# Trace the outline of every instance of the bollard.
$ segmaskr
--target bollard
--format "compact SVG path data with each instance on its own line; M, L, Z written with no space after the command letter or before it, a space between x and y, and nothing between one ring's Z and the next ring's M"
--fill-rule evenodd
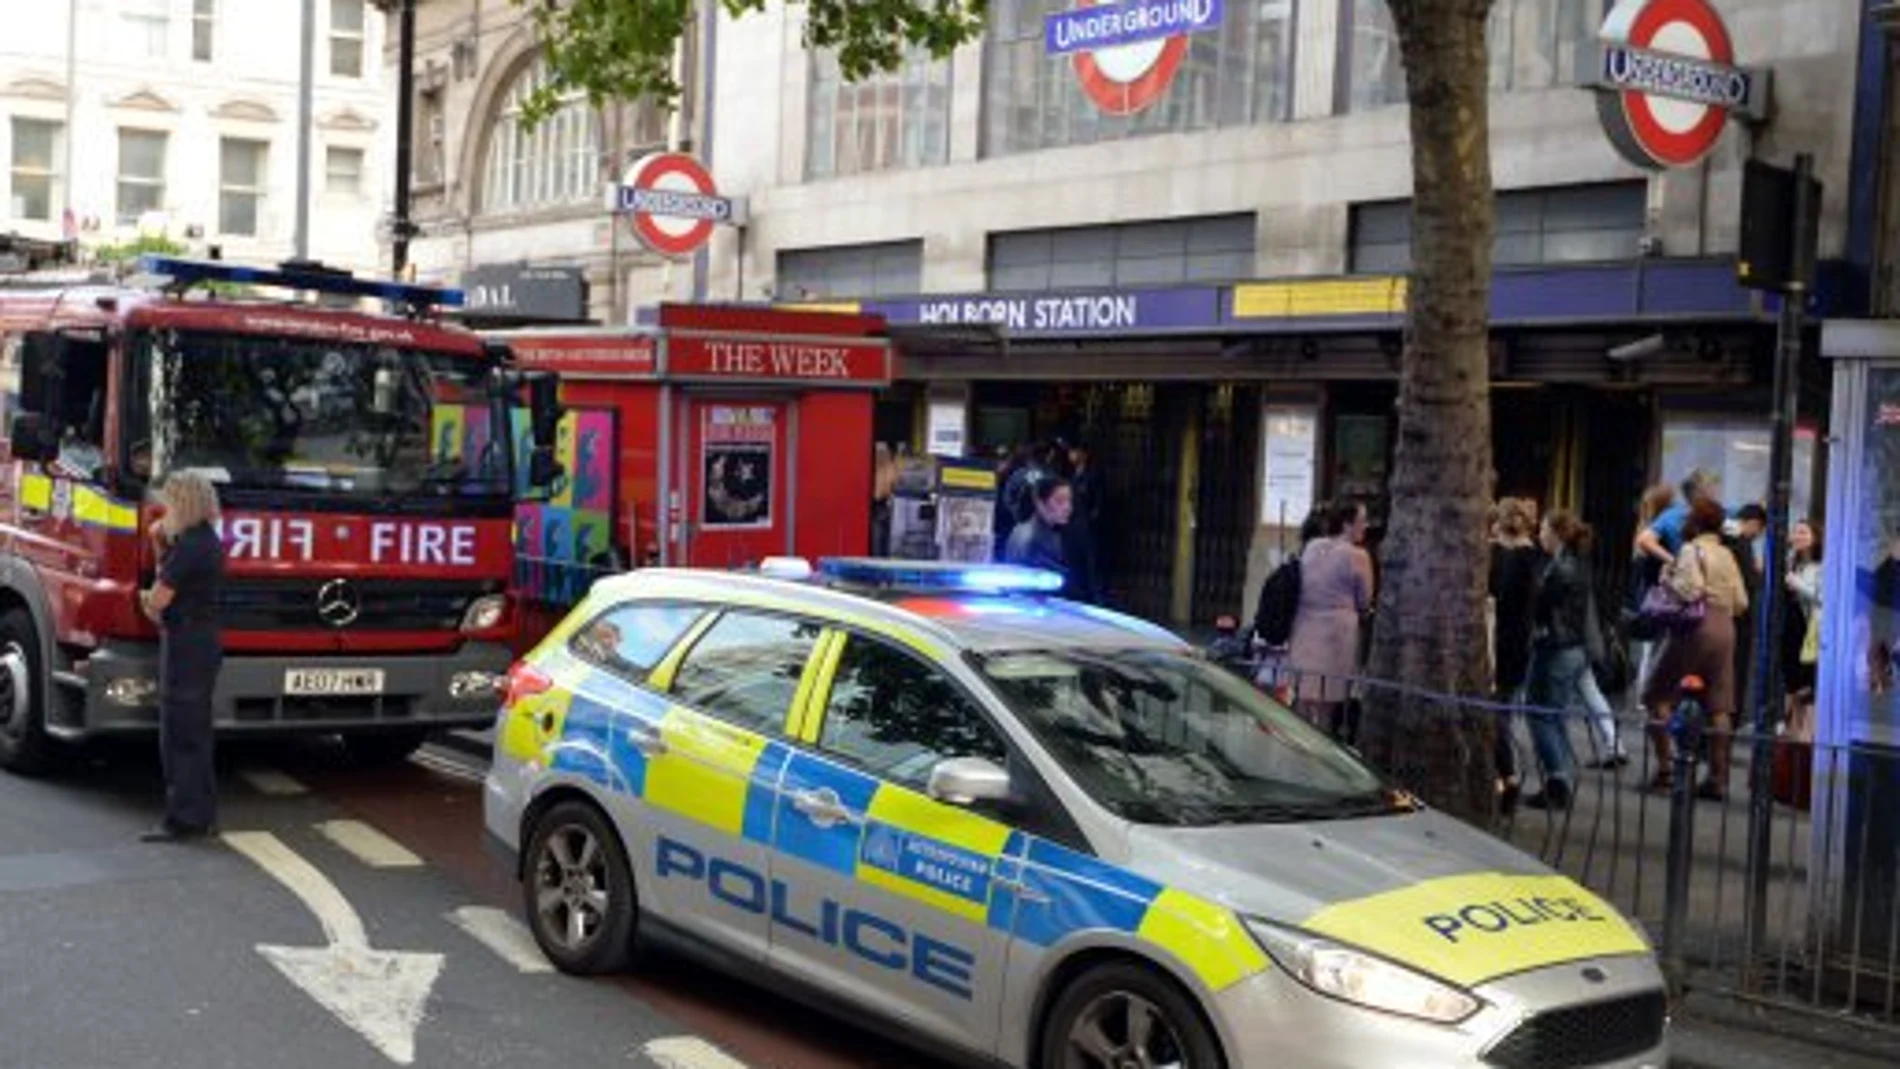
M1686 969L1683 954L1684 930L1688 908L1690 873L1694 846L1693 831L1695 808L1695 771L1707 715L1703 699L1705 687L1700 677L1688 676L1681 683L1681 694L1665 729L1674 744L1666 861L1662 960L1672 1000L1682 995Z

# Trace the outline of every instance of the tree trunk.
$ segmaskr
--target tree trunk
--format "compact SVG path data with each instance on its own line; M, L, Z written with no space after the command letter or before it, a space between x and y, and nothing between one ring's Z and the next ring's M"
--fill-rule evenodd
M1381 581L1369 668L1371 676L1442 695L1488 695L1490 680L1485 631L1488 566L1486 517L1492 485L1488 318L1494 214L1489 155L1486 23L1492 0L1389 0L1407 76L1414 183L1412 259L1399 395L1397 445L1390 491L1390 520L1381 549ZM1470 821L1487 822L1495 815L1495 715L1408 693L1368 693L1362 745L1368 758L1433 805Z

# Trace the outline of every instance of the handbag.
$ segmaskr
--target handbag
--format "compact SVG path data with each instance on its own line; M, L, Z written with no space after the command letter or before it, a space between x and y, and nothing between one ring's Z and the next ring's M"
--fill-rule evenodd
M1664 568L1660 581L1645 592L1639 615L1651 625L1665 632L1683 632L1692 630L1701 624L1707 613L1707 589L1698 549L1693 555L1689 551L1693 546L1686 546L1677 560Z
M1805 632L1798 654L1799 663L1804 666L1812 666L1818 663L1820 632L1820 620L1821 608L1817 603L1808 614Z

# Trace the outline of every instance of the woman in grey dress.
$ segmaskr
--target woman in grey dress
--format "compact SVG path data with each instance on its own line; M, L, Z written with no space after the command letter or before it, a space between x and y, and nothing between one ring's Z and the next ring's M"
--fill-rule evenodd
M1310 542L1302 552L1300 599L1292 630L1288 662L1299 679L1296 696L1299 713L1315 726L1328 731L1344 703L1352 696L1348 679L1357 672L1361 621L1373 602L1373 573L1370 557L1362 547L1368 525L1364 504L1340 501L1327 508L1326 536Z

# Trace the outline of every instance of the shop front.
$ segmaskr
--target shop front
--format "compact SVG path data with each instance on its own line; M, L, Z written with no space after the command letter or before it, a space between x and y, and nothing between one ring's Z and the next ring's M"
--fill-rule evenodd
M1190 625L1250 609L1254 593L1281 555L1296 548L1298 527L1315 503L1338 496L1362 500L1382 520L1396 437L1395 407L1406 290L1404 276L1357 276L1108 292L990 293L863 301L854 307L886 318L904 358L896 393L908 392L910 420L901 428L916 451L934 451L940 437L960 442L963 453L992 459L1022 443L1057 440L1086 446L1106 489L1099 550L1109 596L1119 606L1152 618ZM1493 289L1493 443L1498 493L1577 510L1599 528L1605 566L1614 574L1625 566L1636 502L1647 484L1712 470L1731 506L1765 497L1772 319L1759 297L1736 285L1733 260L1652 260L1499 270ZM1804 409L1806 463L1796 475L1797 500L1807 497L1823 405L1817 385Z

